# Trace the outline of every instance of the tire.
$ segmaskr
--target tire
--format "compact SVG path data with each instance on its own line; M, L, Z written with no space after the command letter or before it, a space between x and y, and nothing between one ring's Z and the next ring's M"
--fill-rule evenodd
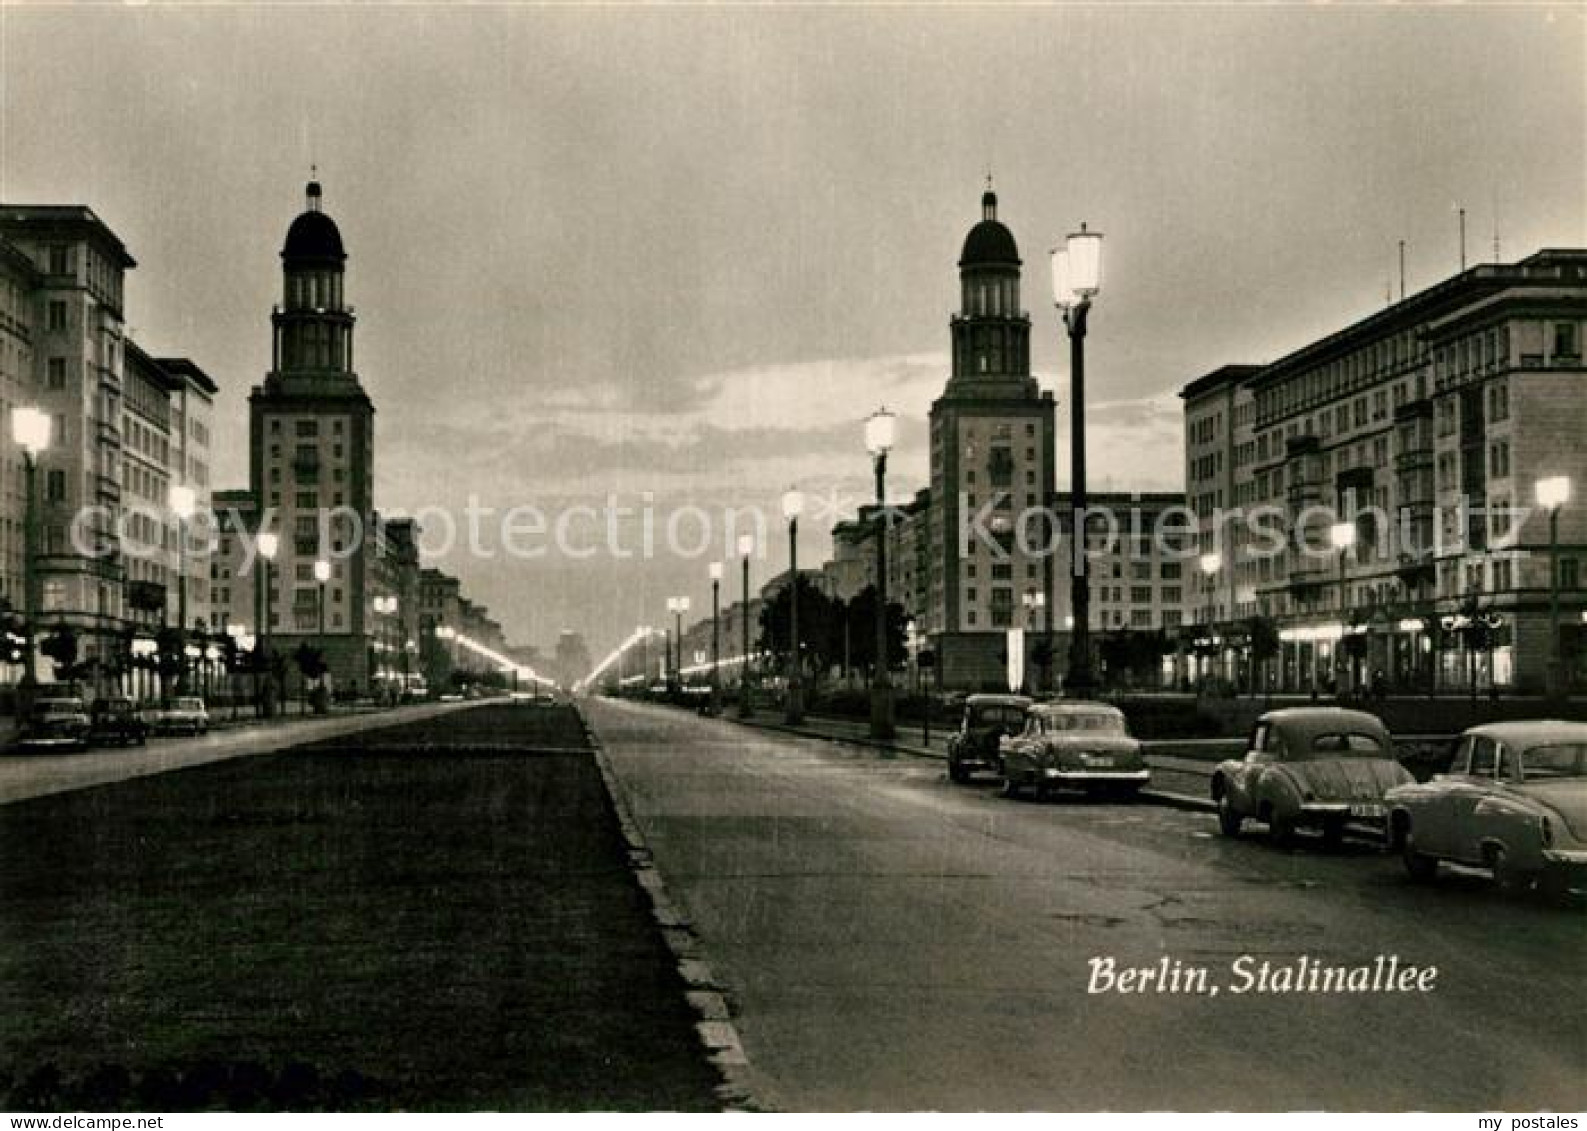
M1037 803L1045 803L1049 797L1049 787L1043 782L1039 780L1032 784L1032 800Z
M1414 842L1407 832L1403 841L1402 850L1402 860L1407 873L1412 880L1419 883L1430 883L1437 877L1438 859L1419 852L1414 848Z
M1502 846L1495 845L1490 847L1485 854L1485 858L1492 873L1494 882L1499 891L1506 895L1517 895L1524 892L1531 887L1534 878L1524 873L1518 873L1508 864L1508 855Z
M956 784L966 784L969 780L969 775L958 762L950 759L948 765L948 774L951 781Z
M1345 821L1337 819L1329 819L1324 822L1322 830L1324 846L1331 850L1336 851L1341 847L1344 837Z
M1218 801L1218 816L1220 831L1225 836L1233 838L1239 836L1244 820L1244 816L1234 809L1229 797L1226 792Z
M1287 849L1293 845L1295 830L1293 822L1288 819L1275 815L1270 812L1268 819L1268 838L1275 847Z
M1020 796L1020 787L1017 781L1012 777L1005 774L1002 781L1001 794L1004 798L1011 799L1018 799Z

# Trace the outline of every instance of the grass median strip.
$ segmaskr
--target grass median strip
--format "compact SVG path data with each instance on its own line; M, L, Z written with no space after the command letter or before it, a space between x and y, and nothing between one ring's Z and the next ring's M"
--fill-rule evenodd
M0 1101L10 1108L311 1109L710 1109L719 1079L702 1052L680 977L631 873L602 781L572 711L502 706L291 751L23 802L0 809Z

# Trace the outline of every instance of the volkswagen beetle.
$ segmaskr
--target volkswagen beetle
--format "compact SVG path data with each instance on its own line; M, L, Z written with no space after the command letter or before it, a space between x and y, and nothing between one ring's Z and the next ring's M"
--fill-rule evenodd
M1028 787L1039 801L1051 790L1065 787L1135 794L1151 780L1139 741L1129 735L1123 713L1109 704L1076 700L1037 704L1028 711L1023 732L1000 741L1004 796L1014 797Z
M1024 728L1026 712L1033 700L1025 696L996 694L973 694L966 699L959 727L948 737L947 748L949 778L956 783L968 782L974 770L997 771L999 764L999 743L1003 737L1021 732Z
M1414 779L1397 761L1390 734L1380 719L1370 713L1333 707L1302 707L1270 711L1258 718L1243 758L1220 762L1210 783L1223 834L1236 837L1247 818L1264 822L1274 843L1286 844L1299 826L1319 829L1329 843L1339 841L1348 823L1365 824L1382 831L1387 825L1386 791Z
M1555 895L1587 879L1587 723L1537 720L1487 724L1469 729L1461 736L1449 771L1424 783L1401 786L1389 792L1391 838L1413 879L1432 880L1441 860L1489 869L1502 889L1519 890L1536 884Z

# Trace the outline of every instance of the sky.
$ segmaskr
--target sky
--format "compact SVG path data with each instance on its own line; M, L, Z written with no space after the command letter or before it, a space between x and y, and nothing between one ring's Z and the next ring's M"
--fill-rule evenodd
M669 594L708 608L707 561L724 556L722 508L757 507L775 516L781 491L796 483L815 501L801 528L801 565L826 557L829 526L871 490L861 421L881 403L900 414L889 495L905 499L926 482L926 415L948 376L948 320L958 299L956 261L989 172L1024 259L1035 371L1067 422L1067 346L1048 294L1046 251L1082 221L1104 233L1103 289L1091 316L1087 363L1092 488L1169 490L1183 483L1179 387L1221 364L1271 360L1380 308L1398 287L1398 241L1405 240L1409 293L1459 269L1457 208L1466 208L1468 261L1515 260L1542 247L1587 246L1587 10L1580 5L1254 4L686 7L333 4L65 6L0 5L0 200L89 204L139 260L127 283L127 325L151 354L191 356L218 380L216 487L246 485L247 392L266 374L281 243L314 165L349 252L347 298L358 310L357 371L377 407L376 506L430 517L428 547L521 641L547 646L564 627L583 632L596 656L639 623L660 623ZM622 555L601 546L608 507L712 518L712 547L643 557L639 515L616 519ZM512 508L536 507L551 529L507 554L499 517ZM469 505L491 513L476 547L442 545L446 512L462 525ZM780 533L754 566L762 579L786 564ZM571 553L547 544L564 515Z

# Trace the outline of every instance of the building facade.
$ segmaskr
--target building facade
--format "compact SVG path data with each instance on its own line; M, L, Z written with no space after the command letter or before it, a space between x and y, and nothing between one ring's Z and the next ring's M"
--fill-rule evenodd
M1587 329L1587 251L1547 249L1516 263L1476 266L1264 366L1223 369L1186 386L1187 488L1197 510L1203 550L1234 564L1232 582L1202 591L1197 617L1212 630L1256 617L1275 625L1281 645L1261 674L1290 690L1543 690L1554 654L1561 654L1577 685L1583 681L1582 575L1587 569L1587 447L1587 403L1580 342ZM1537 482L1564 476L1574 489L1557 516L1557 548L1551 551L1549 515L1534 500ZM1255 507L1285 534L1277 549L1248 519ZM1561 611L1556 619L1550 608L1557 581ZM1224 661L1240 663L1238 647L1225 650Z
M290 224L282 252L283 294L272 314L272 369L250 396L250 487L281 542L276 567L272 572L272 638L287 654L306 644L320 651L329 667L329 684L340 690L369 689L372 677L371 575L378 542L373 497L374 455L374 408L354 368L354 313L344 294L346 256L339 229L322 208L321 185L308 184L305 210ZM317 580L316 564L329 564L329 580Z
M982 198L982 219L967 234L959 261L961 310L951 319L952 375L930 412L930 497L919 506L925 560L913 569L900 562L899 586L922 602L914 618L932 644L940 686L975 687L1005 679L1006 630L1017 623L1025 590L1050 591L1048 533L1042 522L1054 492L1054 397L1039 390L1030 368L1030 320L1020 300L1021 262L1013 235L997 218L997 196L989 190Z

